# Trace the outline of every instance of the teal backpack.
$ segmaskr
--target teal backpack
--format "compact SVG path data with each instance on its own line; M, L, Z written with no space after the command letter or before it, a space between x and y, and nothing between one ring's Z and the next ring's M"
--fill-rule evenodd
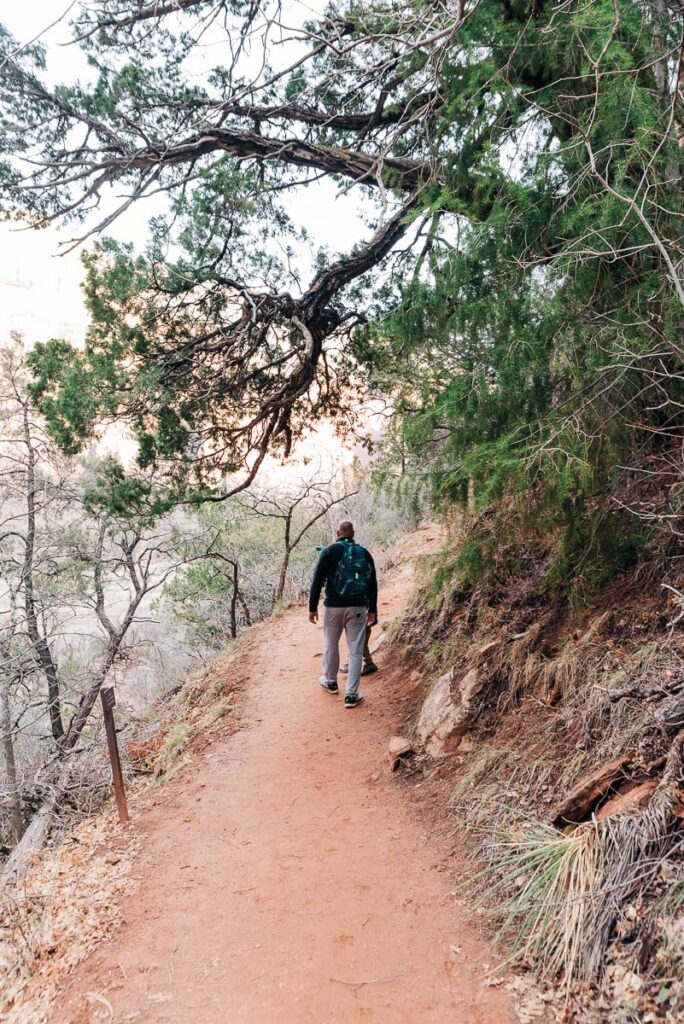
M339 596L349 601L350 605L357 603L362 604L365 600L370 582L372 573L371 565L364 548L360 544L353 543L344 543L343 552L335 574L334 585Z

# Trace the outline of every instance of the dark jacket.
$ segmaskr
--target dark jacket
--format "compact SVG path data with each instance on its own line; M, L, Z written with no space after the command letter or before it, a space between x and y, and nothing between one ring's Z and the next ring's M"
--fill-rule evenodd
M334 578L346 544L352 542L346 538L342 538L324 549L321 554L313 576L309 599L309 612L316 612L321 591L325 583L325 594L324 605L331 607L347 607L349 603L348 599L342 598L336 590ZM370 612L377 614L377 594L378 590L376 573L373 559L368 551L364 549L372 570L365 602L366 606Z

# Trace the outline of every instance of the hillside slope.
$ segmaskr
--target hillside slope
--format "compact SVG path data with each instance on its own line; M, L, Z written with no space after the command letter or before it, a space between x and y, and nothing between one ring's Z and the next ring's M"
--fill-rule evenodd
M435 558L428 560L420 593L395 633L393 702L400 725L422 753L411 774L422 807L430 803L456 837L458 857L467 846L475 890L502 930L503 943L518 962L548 982L550 1002L572 996L564 1019L615 1024L681 1020L684 1009L684 865L682 835L684 812L684 640L681 627L681 593L662 583L662 564L642 561L584 598L548 586L548 560L530 558L504 577L482 575L476 582L466 580L458 560L469 535L456 529Z

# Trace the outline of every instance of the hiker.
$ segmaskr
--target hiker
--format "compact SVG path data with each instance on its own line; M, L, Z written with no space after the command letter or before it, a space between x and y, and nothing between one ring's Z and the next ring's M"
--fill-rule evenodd
M339 523L336 533L337 540L322 551L313 576L309 600L309 622L318 622L318 602L324 583L325 591L323 673L319 681L322 687L332 694L338 693L337 676L340 662L339 641L344 630L346 635L349 657L344 704L345 708L353 708L362 702L363 697L358 691L364 648L367 644L367 630L377 622L377 579L373 559L369 552L354 540L354 526L348 519Z

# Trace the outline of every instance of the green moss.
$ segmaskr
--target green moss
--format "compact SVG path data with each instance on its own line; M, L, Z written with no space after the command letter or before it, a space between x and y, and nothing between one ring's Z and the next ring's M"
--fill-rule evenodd
M187 746L193 734L193 728L186 722L180 722L171 726L158 759L157 774L166 774Z

